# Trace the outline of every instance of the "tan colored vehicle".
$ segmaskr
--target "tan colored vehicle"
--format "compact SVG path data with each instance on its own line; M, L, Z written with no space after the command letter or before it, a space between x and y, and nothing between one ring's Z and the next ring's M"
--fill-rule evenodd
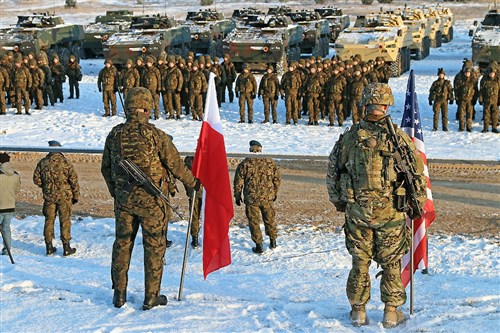
M442 33L442 43L446 43L450 42L453 38L453 30L454 18L453 13L452 13L450 8L438 5L436 8L437 9L439 14L442 19L443 28Z
M402 10L395 10L394 13L401 16L405 25L408 26L409 32L412 36L412 42L409 48L412 58L417 60L421 60L427 57L430 52L430 36L432 29L422 10L418 8L413 8L407 7Z
M440 16L437 10L433 7L427 7L423 6L422 9L424 14L432 28L430 36L431 43L431 47L434 48L441 47L442 43L442 29L445 27L442 25L442 21Z
M382 57L391 67L391 76L396 77L409 70L410 64L410 46L412 43L412 36L409 32L400 15L381 13L383 14L371 14L358 16L353 27L348 28L339 34L335 44L336 53L343 59L348 59L356 54L360 54L363 61L374 60L378 57Z

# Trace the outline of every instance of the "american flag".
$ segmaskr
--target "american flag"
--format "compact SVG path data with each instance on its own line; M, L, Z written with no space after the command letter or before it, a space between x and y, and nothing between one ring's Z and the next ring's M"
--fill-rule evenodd
M435 219L435 210L432 196L431 187L427 162L423 135L418 107L418 102L417 95L415 91L415 80L413 70L411 70L409 77L406 94L404 110L401 125L401 129L410 136L422 158L424 165L424 172L427 184L427 200L423 208L422 217L414 220L414 240L413 249L402 258L402 280L405 287L407 286L413 273L418 269L424 269L428 266L427 243L427 229ZM414 264L413 271L410 272L410 255L414 254ZM411 224L411 220L406 221Z

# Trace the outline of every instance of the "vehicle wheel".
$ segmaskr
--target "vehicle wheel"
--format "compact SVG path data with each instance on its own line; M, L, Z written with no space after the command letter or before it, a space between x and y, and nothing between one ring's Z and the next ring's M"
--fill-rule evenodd
M71 47L70 51L70 55L74 55L75 56L78 63L80 62L80 57L81 53L80 50L80 46L76 44L73 44Z
M442 32L440 31L439 30L436 34L436 43L437 47L441 47L442 45Z
M69 61L70 52L68 48L64 47L60 47L57 51L58 56L61 64L66 67Z
M222 40L220 39L218 39L216 43L216 56L220 58L224 57L223 56L222 49Z
M284 52L280 60L276 65L276 73L279 75L283 75L285 72L287 68L287 56L286 52Z
M46 52L47 58L47 62L48 66L52 61L52 58L55 53L56 55L56 53L55 49L51 48Z
M447 38L447 42L451 42L451 41L453 38L453 27L450 27L448 33Z
M401 75L402 71L402 54L401 49L398 53L398 55L397 60L391 63L390 66L391 73L391 77L398 77Z
M424 59L425 50L425 46L423 42L421 48L416 51L415 56L415 60L420 60Z
M425 37L424 40L424 55L423 55L425 59L428 55L429 57L430 51L430 41L429 37Z

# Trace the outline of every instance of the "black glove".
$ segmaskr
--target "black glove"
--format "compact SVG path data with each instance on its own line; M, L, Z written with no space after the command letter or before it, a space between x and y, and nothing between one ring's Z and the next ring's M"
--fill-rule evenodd
M262 99L261 95L258 95L258 99L261 100Z
M429 100L429 105L432 106L433 105L431 100Z
M170 196L173 197L175 197L176 192L174 191L175 192L170 192Z
M195 186L194 184L193 188L195 191L199 191L201 187L201 185L202 185L200 180L197 178L196 177Z
M278 100L279 96L277 95L275 95L274 98L274 100Z
M237 92L236 91L235 95L238 99L239 97L239 93Z
M115 87L113 90L114 93L117 93L118 91L117 87L116 89Z
M281 99L284 100L285 98L285 96L283 95L281 95Z
M241 206L242 200L241 202L241 197L239 196L235 198L235 201L237 206Z
M251 99L255 99L256 98L256 94L253 92L252 91L250 95Z
M102 91L101 87L98 87L98 91L101 92L102 92Z
M72 203L73 205L77 203L78 203L78 199L74 198L72 198Z
M449 100L449 104L452 105L453 104L453 100Z

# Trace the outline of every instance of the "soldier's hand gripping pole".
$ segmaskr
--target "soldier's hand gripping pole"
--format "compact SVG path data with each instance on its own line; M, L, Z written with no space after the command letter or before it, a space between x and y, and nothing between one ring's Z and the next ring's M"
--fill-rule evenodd
M172 210L180 219L185 220L183 216L169 203L169 199L164 194L159 187L155 185L151 178L141 169L133 162L128 159L121 159L118 163L120 167L121 167L131 176L150 194L161 199L165 204L169 206Z
M7 250L7 252L9 256L10 260L12 264L16 264L15 263L10 250L10 246L5 246L5 247ZM3 229L0 225L0 232L3 240L4 239L5 241L5 237L3 231Z

